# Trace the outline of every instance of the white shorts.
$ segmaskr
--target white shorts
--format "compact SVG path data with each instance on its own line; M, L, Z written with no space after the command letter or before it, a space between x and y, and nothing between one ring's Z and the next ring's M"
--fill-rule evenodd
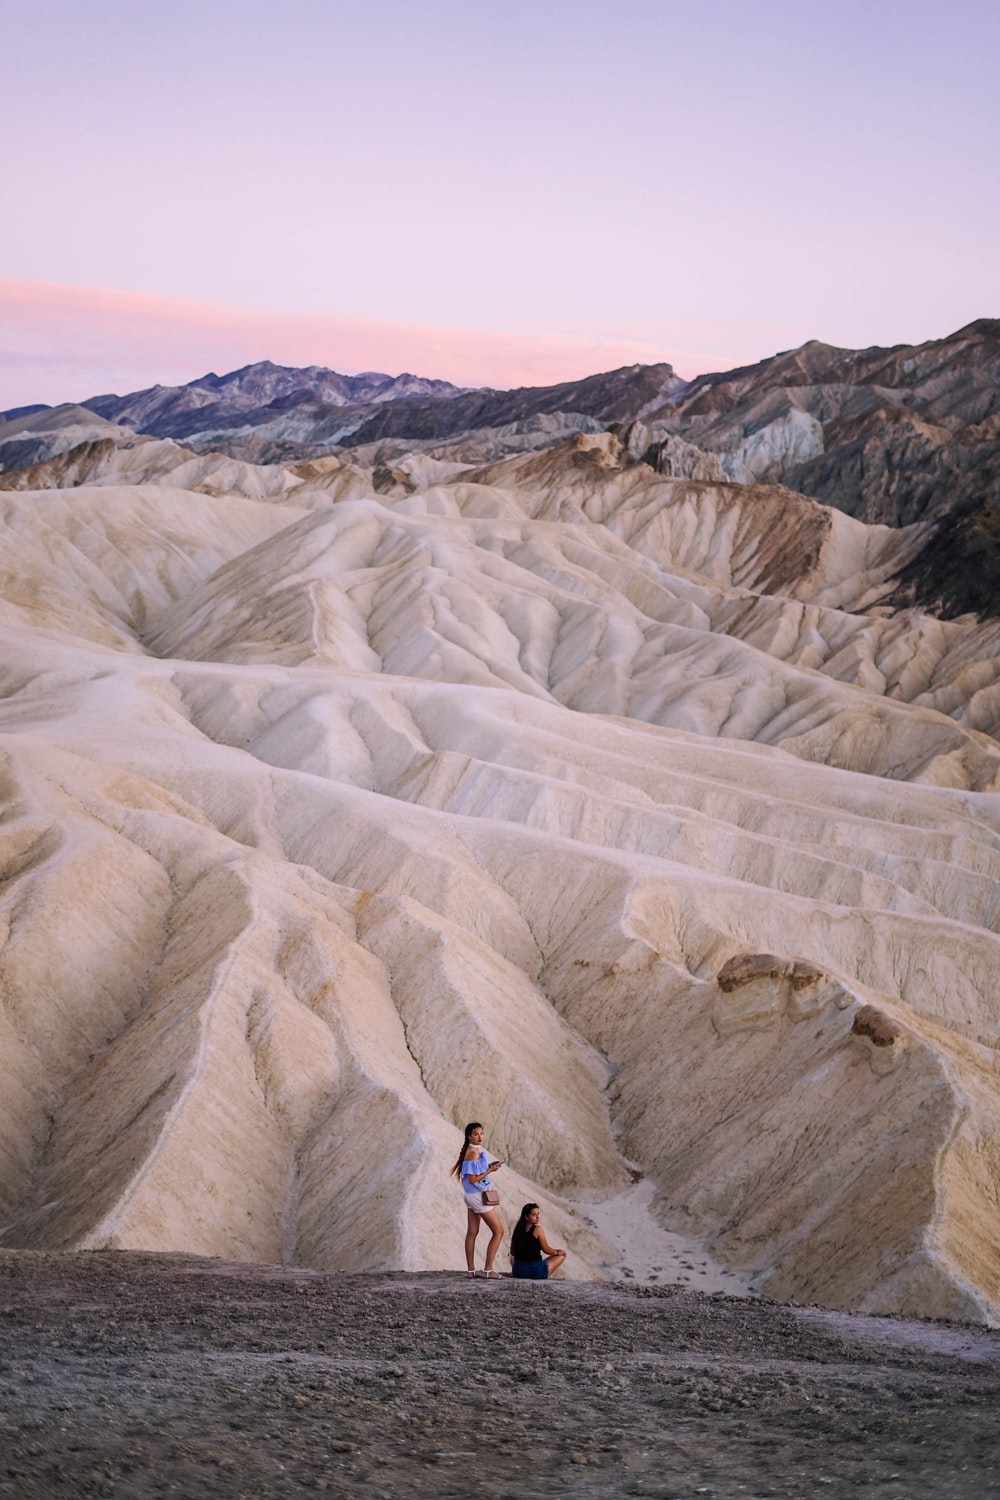
M499 1206L495 1204L483 1204L480 1194L464 1194L466 1204L470 1211L482 1215L496 1209Z

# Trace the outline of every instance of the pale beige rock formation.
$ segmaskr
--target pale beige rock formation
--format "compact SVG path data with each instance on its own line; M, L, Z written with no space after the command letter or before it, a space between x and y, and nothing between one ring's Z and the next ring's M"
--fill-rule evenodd
M655 1182L658 1218L776 1297L994 1322L1000 1319L1000 945L1000 768L997 627L879 608L921 532L867 526L781 489L676 478L627 461L615 436L580 432L556 447L478 464L398 454L375 490L373 470L337 458L269 469L143 443L77 488L3 493L0 724L4 802L0 834L0 1242L9 1247L139 1246L353 1269L460 1265L463 1208L449 1174L465 1118L481 1118L504 1167L505 1212L538 1198L577 1275L596 1274L607 1250L572 1203L620 1196L637 1170Z

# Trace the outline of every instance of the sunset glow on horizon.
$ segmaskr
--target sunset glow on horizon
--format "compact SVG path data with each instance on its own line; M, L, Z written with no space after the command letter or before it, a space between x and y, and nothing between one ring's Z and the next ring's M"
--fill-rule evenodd
M448 0L290 0L278 9L260 0L174 0L173 6L136 8L122 0L36 0L8 22L0 125L7 143L4 232L0 249L0 408L189 380L263 359L420 375L494 387L555 383L631 363L668 360L683 377L757 360L814 338L844 348L920 343L1000 312L1000 116L995 103L1000 9L984 0L819 6L784 0L692 7L679 0L622 0L611 24L599 0L514 0L494 9Z
M326 315L264 313L212 303L171 299L122 291L0 278L0 410L20 404L78 401L113 390L120 393L154 384L182 384L212 371L220 374L263 359L290 366L320 364L351 375L367 370L428 375L462 386L507 387L554 384L635 363L670 362L686 379L774 351L767 339L780 339L780 328L682 328L677 344L426 326ZM699 332L715 347L690 347ZM94 385L92 371L106 375L98 390Z

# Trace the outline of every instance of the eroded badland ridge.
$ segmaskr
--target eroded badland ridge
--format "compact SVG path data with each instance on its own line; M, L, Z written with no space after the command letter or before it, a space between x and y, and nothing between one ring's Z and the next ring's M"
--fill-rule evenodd
M925 347L854 352L810 344L749 369L683 382L668 366L638 367L543 391L460 391L434 380L259 366L175 388L6 413L0 432L3 529L2 670L0 1245L8 1249L141 1248L326 1269L430 1270L462 1226L448 1174L465 1118L482 1118L505 1167L506 1207L536 1199L584 1278L618 1263L596 1208L642 1174L655 1218L761 1292L829 1307L1000 1321L1000 946L1000 614L994 585L1000 469L1000 324L984 321Z

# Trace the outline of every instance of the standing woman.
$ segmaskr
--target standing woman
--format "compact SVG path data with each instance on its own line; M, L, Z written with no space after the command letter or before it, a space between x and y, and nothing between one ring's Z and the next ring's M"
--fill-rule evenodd
M540 1223L540 1212L538 1204L528 1203L522 1208L521 1215L512 1235L511 1244L512 1273L514 1278L545 1280L563 1265L567 1252L563 1249L555 1249L549 1245Z
M475 1247L481 1221L485 1223L492 1233L486 1251L485 1268L481 1275L488 1279L499 1279L500 1273L493 1269L495 1257L503 1237L503 1227L495 1208L483 1202L483 1191L495 1187L489 1174L499 1169L504 1163L495 1160L491 1162L483 1144L483 1126L476 1121L466 1125L463 1148L450 1175L458 1177L463 1191L467 1212L467 1226L465 1238L465 1251L468 1277L475 1277Z

